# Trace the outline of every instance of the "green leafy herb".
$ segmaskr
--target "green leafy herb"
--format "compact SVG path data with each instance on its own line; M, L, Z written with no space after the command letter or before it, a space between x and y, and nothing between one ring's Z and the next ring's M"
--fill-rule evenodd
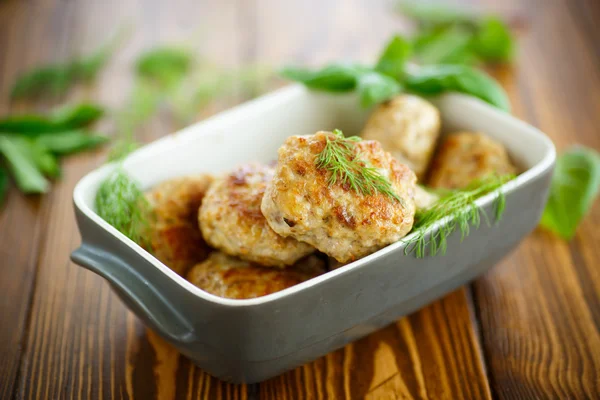
M400 12L416 21L420 28L413 42L417 59L424 64L457 64L474 65L481 61L490 63L507 62L512 61L515 44L515 40L507 24L501 19L493 15L479 15L463 10L438 3L409 1L401 3L399 7Z
M151 80L163 88L171 88L181 82L189 71L193 63L193 57L188 50L182 48L172 47L163 47L151 50L139 57L136 63L136 69L138 76Z
M479 98L505 111L510 111L510 104L507 95L499 84L493 79L483 72L467 66L459 65L434 65L416 68L415 70L407 72L405 83L407 89L421 95L436 95L446 91L455 91L471 95Z
M505 22L498 18L493 16L489 16L484 18L478 26L478 29L473 40L473 48L477 55L486 61L491 62L511 62L514 52L514 40L510 31Z
M138 183L128 176L120 165L100 186L97 192L95 200L96 211L98 215L122 233L132 240L145 248L150 249L151 245L148 235L149 223L151 216L150 206L143 192Z
M47 134L41 134L34 139L34 142L44 147L52 153L59 155L65 155L79 152L85 150L94 148L108 142L109 138L106 136L94 134L90 134L82 130L72 130L63 132Z
M419 62L423 64L472 64L478 61L471 47L473 39L473 34L471 31L459 26L451 26L447 28L437 29L433 31L426 31L419 34L413 39L416 55Z
M23 138L6 135L0 135L0 153L4 156L11 171L15 179L17 186L25 193L43 193L48 190L49 184L42 174L39 170L35 162L31 157L31 153L23 148L21 141Z
M0 206L3 204L8 191L8 172L5 168L1 167L0 168Z
M61 172L57 158L43 145L29 139L21 138L16 138L18 144L21 148L23 153L28 155L42 173L46 176L52 178L56 178L60 176Z
M579 146L575 146L567 151L558 158L552 180L548 202L541 219L541 225L567 240L574 236L578 225L591 207L598 193L600 186L600 154L592 149Z
M369 195L378 192L402 203L402 199L395 193L389 180L384 176L380 174L378 170L366 161L361 159L356 145L361 139L355 136L346 138L341 131L336 129L333 133L336 136L327 139L326 145L316 158L316 166L329 171L331 175L328 180L329 185L341 184L342 185L347 185L353 190L364 195Z
M476 205L475 200L488 193L496 192L495 209L495 220L499 221L503 215L506 200L504 194L500 189L502 185L512 179L512 175L501 177L493 176L472 182L468 187L458 190L450 191L440 197L440 199L429 208L422 210L417 210L413 227L412 234L404 240L407 245L405 249L405 254L415 253L416 257L421 258L425 256L428 249L430 255L445 254L448 237L458 229L461 234L461 240L469 234L472 227L476 229L480 226L482 214L485 221L489 223L489 219L485 211ZM432 231L432 227L445 217L449 217L448 221L440 225L436 231Z
M62 107L46 116L33 114L10 116L0 120L0 132L7 133L15 133L32 136L43 133L58 132L80 128L88 125L100 118L104 112L103 108L94 104L83 103L78 105Z
M398 82L389 76L374 71L361 74L358 81L358 91L360 98L361 105L366 108L377 104L389 99L399 93L402 88Z
M21 98L33 97L45 94L57 96L64 94L73 84L79 80L93 80L124 38L126 31L121 28L114 37L89 56L78 59L65 63L45 66L26 73L19 77L12 88L11 97L16 99Z
M281 70L281 75L285 78L300 82L309 88L317 90L321 90L331 92L346 92L354 90L357 85L357 79L360 74L369 69L353 64L331 64L319 70L312 70L304 68L294 67L286 67Z
M412 47L410 43L400 35L395 35L388 43L380 56L375 68L377 71L397 79L403 76L405 65L411 55Z
M446 25L458 23L473 23L474 19L474 15L461 8L446 5L438 3L419 0L403 1L398 3L398 10L403 14L419 23L423 27Z

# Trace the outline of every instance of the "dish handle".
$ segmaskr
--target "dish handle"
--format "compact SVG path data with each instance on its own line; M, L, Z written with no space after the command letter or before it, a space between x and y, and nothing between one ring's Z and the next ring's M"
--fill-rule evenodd
M194 329L168 300L147 280L140 274L128 265L126 261L112 254L90 245L84 244L71 254L72 261L99 275L108 281L130 308L152 328L166 338L176 342L188 343L193 341L196 335Z

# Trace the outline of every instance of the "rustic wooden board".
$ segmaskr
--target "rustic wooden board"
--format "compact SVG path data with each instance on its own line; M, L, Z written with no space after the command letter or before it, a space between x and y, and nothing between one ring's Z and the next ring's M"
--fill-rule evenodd
M600 392L600 252L600 236L596 227L600 224L600 208L597 203L572 242L567 243L538 228L521 244L518 250L474 285L476 308L481 324L484 347L492 388L499 398L597 398ZM523 106L518 110L522 117L538 126L552 138L560 151L575 141L600 150L600 92L599 53L597 27L589 24L588 18L598 22L600 7L598 2L556 1L528 4L525 11L533 17L521 42L519 67L516 76Z
M355 398L503 398L590 398L600 393L600 310L599 235L594 228L600 223L600 208L596 206L572 243L566 244L541 231L534 232L510 257L473 285L474 308L467 288L459 290L391 326L295 370L258 385L230 385L208 376L146 329L127 311L102 279L72 264L67 256L79 243L70 200L75 182L104 160L105 152L73 156L63 164L63 179L41 200L26 198L13 191L0 215L0 294L0 398L230 398L234 399ZM131 84L131 62L141 49L161 43L187 41L200 53L221 64L232 66L255 61L276 65L289 61L316 65L343 57L370 62L391 32L408 30L405 21L392 15L389 3L364 0L283 2L277 0L149 2L126 0L68 2L53 0L25 2L7 1L0 4L0 113L14 108L5 101L8 87L18 72L39 62L57 60L95 47L122 21L132 21L136 32L111 63L95 88L81 88L70 95L71 100L91 97L109 106L121 105ZM522 40L518 69L494 71L508 89L517 115L543 128L562 149L574 140L599 149L600 93L598 21L600 6L592 0L560 0L521 2L513 0L502 7L529 17L529 28ZM170 132L173 126L167 115L161 115L143 130L142 137L146 142ZM244 93L215 109L244 99ZM493 5L493 0L479 0L474 3Z

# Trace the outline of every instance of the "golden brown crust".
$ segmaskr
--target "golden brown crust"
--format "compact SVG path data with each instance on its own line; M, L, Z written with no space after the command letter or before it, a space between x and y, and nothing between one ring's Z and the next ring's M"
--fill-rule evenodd
M206 241L212 246L228 254L267 266L283 267L294 264L297 260L315 251L313 247L290 238L281 237L270 228L260 209L262 200L266 186L272 179L274 172L273 167L254 163L240 165L230 173L216 180L211 186L207 194L200 211L199 222L202 233Z
M361 134L364 139L379 141L385 150L391 153L396 159L410 167L420 180L423 179L432 156L439 136L441 123L439 111L429 102L417 96L404 94L396 97L378 106L370 116Z
M350 186L339 183L334 185L328 183L330 172L316 166L316 157L324 148L328 139L336 138L329 132L319 132L314 135L290 137L279 150L279 160L275 175L266 190L261 209L273 230L284 236L290 236L310 244L326 254L344 262L356 260L402 238L412 227L415 208L413 199L416 177L408 167L398 162L375 141L362 141L356 144L362 158L381 171L390 181L395 192L403 201L399 202L379 192L366 195L354 191Z
M186 277L191 283L212 294L222 297L234 299L246 299L259 297L273 293L295 285L325 272L325 262L313 255L300 260L296 265L283 269L268 268L232 257L220 252L213 252L207 260L193 267Z
M150 227L150 239L153 253L155 257L179 274L184 274L192 266L205 259L210 250L203 239L197 224L197 215L204 196L213 179L208 175L195 176L172 179L159 184L149 191L146 196L154 213L155 218Z
M492 174L503 175L516 173L517 169L512 163L503 145L481 133L465 132L460 132L446 137L442 142L432 164L428 182L429 186L435 188L457 189L465 187L474 180L486 177Z

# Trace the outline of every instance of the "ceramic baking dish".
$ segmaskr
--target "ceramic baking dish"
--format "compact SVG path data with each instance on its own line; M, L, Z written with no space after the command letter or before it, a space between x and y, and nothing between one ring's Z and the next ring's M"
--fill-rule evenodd
M460 243L460 233L450 236L447 255L419 259L405 254L403 242L395 243L358 261L283 291L256 299L232 300L213 296L190 284L100 218L94 211L94 197L100 182L115 166L104 166L83 177L74 190L74 205L83 243L71 256L75 262L105 278L131 310L148 325L207 372L226 381L251 383L267 379L339 348L390 323L464 284L486 271L518 244L537 224L546 201L556 151L550 140L536 129L473 98L452 94L433 100L442 111L444 131L466 130L481 131L504 143L523 173L503 187L507 199L505 215L499 223L481 227ZM237 107L143 147L131 155L125 163L126 170L146 188L169 178L196 173L222 173L241 163L251 161L271 162L286 137L339 128L347 134L358 134L368 114L352 96L335 96L312 93L299 86L291 86ZM493 195L478 199L478 204L492 216Z

